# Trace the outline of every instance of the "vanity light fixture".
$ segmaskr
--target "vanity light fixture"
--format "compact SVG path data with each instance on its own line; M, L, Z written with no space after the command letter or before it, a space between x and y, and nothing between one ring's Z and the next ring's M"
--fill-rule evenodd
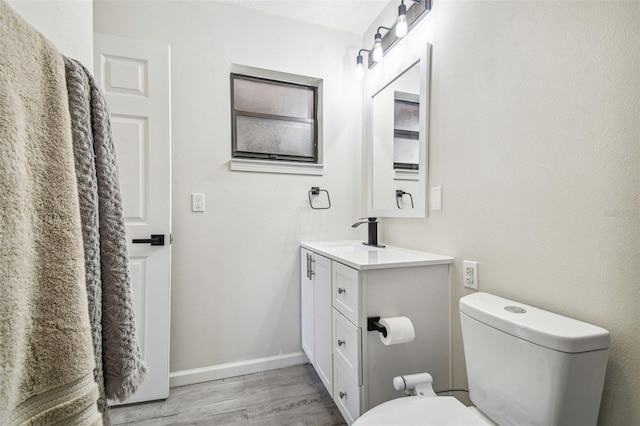
M404 5L404 0L401 0L401 4L398 8L398 16L395 28L395 33L397 37L402 38L407 34L408 30L408 26L406 17L406 13L407 9L405 3Z
M355 74L356 79L360 80L362 79L364 75L364 71L363 60L362 52L366 52L371 53L371 50L365 49L360 49L358 53Z
M360 81L364 75L364 66L362 52L368 52L368 67L370 69L383 60L385 52L391 49L402 38L425 16L431 11L432 0L405 0L409 3L412 2L411 6L407 7L404 0L402 0L398 10L398 16L392 28L382 26L378 27L374 37L374 45L370 50L364 49L360 49L357 58L355 73L355 77ZM381 30L386 30L386 34L382 37Z
M404 5L404 0L401 0L401 4L398 8L398 16L397 21L395 27L395 33L396 37L401 38L405 36L408 32L407 12L407 8L405 4ZM410 0L416 3L420 3L420 0Z
M391 28L386 27L382 26L379 26L375 35L374 40L375 40L373 49L372 56L373 61L378 63L382 61L384 55L382 47L382 36L380 32L381 28L391 32Z

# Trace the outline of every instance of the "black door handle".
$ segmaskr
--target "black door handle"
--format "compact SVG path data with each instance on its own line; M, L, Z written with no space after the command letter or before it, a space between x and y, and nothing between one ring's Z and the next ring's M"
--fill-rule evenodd
M153 246L163 246L165 245L165 241L164 234L152 234L150 239L134 239L133 238L132 243L137 244L149 244Z

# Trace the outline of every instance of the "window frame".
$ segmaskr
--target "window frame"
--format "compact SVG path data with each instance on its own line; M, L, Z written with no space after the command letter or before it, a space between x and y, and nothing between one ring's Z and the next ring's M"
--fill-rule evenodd
M237 72L230 72L230 97L232 148L231 156L232 160L259 160L273 162L291 162L303 164L315 165L319 164L319 136L318 85L297 83L280 80ZM313 156L301 156L271 153L258 153L239 150L237 146L237 116L295 122L308 123L313 125ZM309 119L288 116L259 113L239 110L235 109L235 99L234 82L236 78L289 87L304 88L312 91L313 95L313 118Z

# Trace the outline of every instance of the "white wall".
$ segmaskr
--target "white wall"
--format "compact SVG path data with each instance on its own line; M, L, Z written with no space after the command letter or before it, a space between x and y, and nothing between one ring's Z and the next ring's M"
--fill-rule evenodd
M342 239L357 236L350 226L361 212L356 194L360 192L361 88L351 77L351 65L360 41L358 36L214 2L98 2L94 4L94 25L97 32L167 43L171 44L173 169L173 212L171 354L171 372L177 372L300 352L299 242L305 240ZM316 177L229 171L230 141L229 64L237 64L324 79L324 176ZM329 210L311 210L306 197L312 185L330 191L333 207ZM207 212L190 213L191 192L205 192Z
M466 292L462 284L462 259L479 261L479 289L602 326L611 331L612 343L599 423L605 425L640 424L640 332L640 167L640 2L501 2L483 1L445 2L435 2L432 12L385 59L390 65L426 42L433 43L429 161L429 186L443 186L443 209L423 220L383 219L381 242L456 256L452 277L454 307ZM467 385L457 308L454 312L454 385ZM373 25L390 25L396 8L391 5ZM373 39L373 29L363 38L368 46ZM368 73L365 86L382 70Z
M27 21L39 31L57 47L60 52L83 63L89 70L93 70L93 0L8 0L7 3Z

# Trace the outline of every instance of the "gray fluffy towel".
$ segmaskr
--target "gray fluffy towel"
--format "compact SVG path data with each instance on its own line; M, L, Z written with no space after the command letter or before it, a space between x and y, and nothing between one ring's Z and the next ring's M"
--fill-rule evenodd
M94 378L98 386L99 391L98 408L103 415L103 424L109 425L108 408L104 390L104 382L102 358L102 299L100 269L100 240L98 220L99 204L90 113L90 105L91 91L88 78L81 67L68 58L64 57L72 127L74 156L78 189L84 249L86 285L95 363Z
M52 45L0 0L0 387L0 425L47 425L54 424L77 425L100 425L101 417L97 408L98 390L93 377L94 361L86 294L83 247L63 57Z
M85 264L90 316L96 362L95 378L100 388L99 408L104 414L104 423L108 424L106 398L124 400L137 390L147 373L137 342L134 311L130 287L125 229L118 173L107 105L97 84L89 72L77 61L65 58L67 83L72 121L73 139L85 252Z

